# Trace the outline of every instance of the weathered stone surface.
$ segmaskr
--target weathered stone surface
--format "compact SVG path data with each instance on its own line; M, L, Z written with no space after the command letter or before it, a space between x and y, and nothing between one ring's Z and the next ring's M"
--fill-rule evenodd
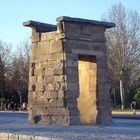
M58 93L55 91L49 92L51 91L47 91L46 96L46 98L53 99L58 98Z
M48 105L47 106L52 108L55 107L59 107L57 108L61 107L65 107L64 98L60 98L56 99L49 99L48 101Z
M60 40L62 38L62 34L61 33L57 33L55 30L54 32L44 33L41 34L41 41L43 41L50 40L48 41L53 40Z
M32 29L32 43L37 42L41 41L40 40L40 33L36 32L36 29Z
M67 75L67 82L74 83L78 83L78 76L76 75Z
M68 121L67 116L53 116L51 117L52 119L52 123L55 124L68 125Z
M104 33L105 32L105 28L104 27L94 26L90 25L86 26L88 25L83 25L82 28L82 34L88 35L92 35L94 33Z
M67 66L65 70L66 70L66 74L69 75L77 76L76 75L78 76L78 71L77 67L72 66L74 67L69 67Z
M48 124L48 125L52 124L73 125L80 124L101 123L103 124L112 122L109 99L108 81L107 60L107 52L106 41L104 33L106 28L110 28L114 26L114 23L101 22L97 21L66 17L58 17L57 30L55 25L41 23L30 21L23 25L27 26L32 27L32 43L30 60L29 75L29 93L28 97L29 111L29 115L28 119L30 123ZM38 139L42 139L40 136Z
M81 124L80 117L78 116L70 116L69 119L69 124L72 125L80 125Z
M58 90L58 98L65 98L65 91L64 90L60 90L59 92Z
M57 53L55 52L59 53L62 53L63 52L62 41L63 40L56 40L58 41L52 40L54 41L50 41L50 53Z
M47 115L41 115L41 118L39 124L49 124L50 125L52 123L51 116Z
M69 35L69 33L72 37L73 36L81 35L81 25L80 27L78 23L69 23L65 22L64 27L65 31L65 35Z

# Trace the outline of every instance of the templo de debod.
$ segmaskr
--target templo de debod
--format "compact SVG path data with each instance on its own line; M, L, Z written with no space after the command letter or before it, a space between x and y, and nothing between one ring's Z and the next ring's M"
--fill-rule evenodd
M112 116L110 107L109 86L107 66L107 50L105 34L104 34L107 28L115 27L115 23L103 22L99 21L67 17L63 16L56 19L57 24L55 25L48 24L34 21L28 21L23 23L24 26L32 27L32 41L30 61L29 70L29 91L28 96L29 114L28 119L30 123L48 124L49 125L53 124L66 125L93 124L97 123L102 124L108 124L112 122Z

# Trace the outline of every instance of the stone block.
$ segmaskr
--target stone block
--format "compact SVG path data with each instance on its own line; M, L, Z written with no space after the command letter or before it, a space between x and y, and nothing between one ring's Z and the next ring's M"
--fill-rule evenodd
M78 83L79 79L78 81L78 75L67 75L67 82L72 83Z
M66 98L70 99L68 98L76 100L78 98L79 94L79 90L73 90L75 91L71 90L66 90L65 93Z
M68 120L66 116L51 116L52 120L52 124L58 124L61 125L59 124L68 125Z
M73 98L73 91L71 90L66 90L65 93L66 98Z
M41 41L45 41L48 40L46 41L54 40L58 40L62 39L62 34L55 31L51 32L43 33L41 35Z
M45 90L45 85L41 84L43 83L38 83L36 87L36 90L35 91L39 92L44 92ZM41 94L42 94L43 93L41 93Z
M112 116L111 111L107 110L101 110L101 114L105 114L101 116L101 122L99 122L103 125L108 125L112 123Z
M73 35L71 34L67 34L66 33L65 38L71 40L75 40L89 42L101 43L105 43L106 41L105 37L103 33L95 33L91 35L82 35L84 34L80 35L75 35L77 34Z
M36 56L41 55L39 56L50 54L50 42L48 41L45 41L41 42L37 42L33 43L31 49L33 57L34 56Z
M81 124L80 117L81 116L70 116L69 119L69 125L80 125Z
M58 93L58 98L64 98L65 96L65 91L61 90L59 90Z
M66 78L66 76L64 75L55 75L54 77L54 81L56 82L60 81L58 82L64 82Z
M84 25L83 23L82 28L82 34L85 35L92 35L94 33L104 33L105 32L105 28L103 27L96 26L88 25Z
M51 99L49 98L53 99L58 98L58 93L54 91L48 91L44 94L46 94L46 98Z
M77 61L73 60L67 60L65 61L66 67L78 67L78 65Z
M99 43L97 42L104 43L106 42L106 39L104 33L95 33L91 35L91 38L93 42L96 42Z
M34 107L43 107L48 104L48 100L47 100L46 96L42 95L44 96L38 97L34 98L36 99L32 98L30 100L31 102Z
M71 35L72 36L81 35L81 26L79 24L75 23L69 23L65 22L64 25L65 35Z
M57 33L62 33L63 31L62 27L62 23L60 22L58 22L57 25Z
M80 90L79 89L79 84L77 83L67 83L67 90L76 91Z
M36 83L37 81L37 76L31 76L30 79L30 83Z
M107 48L106 43L94 43L96 42L92 43L90 48L92 49L90 50L96 51L100 51L104 53L105 55L107 52Z
M30 112L29 115L33 117L39 115L37 116L41 115L44 115L46 112L46 107L45 109L43 105L41 106L33 106L29 108Z
M68 109L72 109L77 108L77 100L76 100L72 98L67 98L66 100L66 104Z
M64 108L47 108L47 115L52 116L64 116L68 115L68 111Z
M45 74L46 72L46 76L53 76L53 71L54 63L48 63L48 68L47 66L46 70Z
M47 72L50 68L54 68L55 62L56 61L48 61L46 71Z
M97 79L100 79L96 81L98 82L97 83L98 85L107 83L108 85L109 81L109 77L106 76L102 77L99 78L98 76Z
M68 59L70 57L69 53L70 54L76 57L78 56L74 55L76 54L72 52L72 49L89 50L92 50L93 43L88 42L80 40L74 40L76 39L73 40L65 39L64 43L63 41L64 48Z
M98 69L103 69L99 67L101 66L105 68L107 68L107 56L103 55L105 56L97 56L97 61Z
M65 44L66 44L65 41L63 41L64 50L65 53L72 53L72 48L67 46L67 45L64 45Z
M107 89L109 89L109 82L102 82L104 83L100 83L100 85L98 85L99 90L102 91L106 88Z
M50 53L62 53L63 51L62 41L60 40L56 40L58 41L52 40L54 41L50 41Z
M43 74L36 76L37 84L43 84L43 75L42 77Z
M57 61L57 59L58 53L52 53L52 61Z
M72 49L72 51L74 54L81 55L87 55L100 56L104 56L105 54L103 52L99 51L86 50L76 49Z
M63 75L64 71L63 69L64 65L64 62L62 61L57 61L55 64L53 72L54 75Z
M50 125L52 123L51 116L50 116L46 114L47 115L41 115L41 119L39 123L40 124L49 124Z
M97 76L99 77L103 77L101 76L105 77L103 76L108 76L108 70L106 69L97 69Z
M40 41L39 43L38 41L38 46L37 51L36 49L38 56L40 54L41 55L45 55L50 54L51 50L50 49L50 41Z
M64 73L64 72L63 68L56 68L53 70L53 74L56 76L59 75L63 75Z
M32 29L32 43L40 41L40 37L41 33L37 32L36 33L36 29Z
M74 76L78 75L78 67L73 67L75 66L71 67L68 67L67 65L66 70L66 74L71 75L76 75Z
M54 84L53 83L49 83L47 87L48 87L47 90L50 91L54 91Z
M55 82L54 81L54 76L52 75L48 75L53 73L49 71L47 76L45 76L45 82L46 84L51 83Z
M78 109L74 108L75 109L69 109L67 110L69 114L69 116L79 116L79 112Z
M65 103L64 98L60 98L56 99L49 99L48 105L46 106L51 107L53 108L54 107L64 107L65 105Z
M28 91L31 92L36 90L36 84L30 82L28 87Z
M57 58L58 62L60 60L66 60L66 53L64 52L60 53L57 53Z

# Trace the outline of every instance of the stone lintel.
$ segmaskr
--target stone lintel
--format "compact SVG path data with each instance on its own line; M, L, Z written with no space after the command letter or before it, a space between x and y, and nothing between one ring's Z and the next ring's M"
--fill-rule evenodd
M23 22L23 26L32 27L30 28L35 28L37 32L47 32L56 31L57 30L57 26L55 25L44 23L39 22L30 20L29 21Z
M99 21L86 19L76 18L69 17L65 16L61 16L57 18L56 21L59 22L64 21L68 22L72 22L86 24L91 24L97 26L102 26L106 28L110 28L115 27L115 24L110 22Z

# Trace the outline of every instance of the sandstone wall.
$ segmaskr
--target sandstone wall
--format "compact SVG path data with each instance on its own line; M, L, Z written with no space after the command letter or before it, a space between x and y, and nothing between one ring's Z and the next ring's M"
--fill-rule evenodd
M89 74L90 80L88 87L89 95L87 95L90 100L89 102L93 102L93 110L92 114L93 118L91 122L87 123L97 123L106 124L111 123L112 119L110 107L107 64L107 52L106 41L104 33L107 28L113 27L114 24L111 24L102 22L87 20L65 17L58 17L57 20L57 27L47 24L46 29L44 23L41 29L41 23L30 22L24 26L32 27L32 44L30 61L29 84L29 123L52 124L61 124L65 125L78 124L84 123L81 120L81 114L80 109L78 106L78 99L80 95L79 85L80 87L78 68L78 61L80 57L87 57L94 58L94 60L90 62ZM51 26L50 30L47 28ZM94 70L95 72L91 71Z
M29 120L31 123L52 124L68 124L68 112L65 107L65 97L64 93L65 85L65 77L63 69L63 65L65 58L66 55L63 51L62 40L62 36L60 32L56 31L44 33L39 33L34 30L36 29L33 29L32 38L32 43L30 63L29 84Z
M66 69L70 71L70 70L75 69L75 71L69 75L66 75L72 78L71 79L67 78L67 86L71 88L66 89L68 90L67 91L74 94L71 103L76 106L72 107L74 108L78 107L75 99L79 97L79 92L78 87L79 87L77 70L78 68L78 56L94 56L96 57L97 71L97 78L96 76L92 77L93 81L90 83L93 88L94 86L94 79L97 83L96 96L96 106L97 114L93 115L95 122L92 123L99 123L106 124L111 123L112 119L112 117L110 107L109 87L108 80L107 59L107 50L106 41L104 33L106 29L104 26L94 26L90 24L80 23L76 22L62 21L63 29L65 37L64 36L63 42L65 51L67 55L66 60ZM70 80L74 77L75 81ZM72 117L74 121L75 116L70 116Z

